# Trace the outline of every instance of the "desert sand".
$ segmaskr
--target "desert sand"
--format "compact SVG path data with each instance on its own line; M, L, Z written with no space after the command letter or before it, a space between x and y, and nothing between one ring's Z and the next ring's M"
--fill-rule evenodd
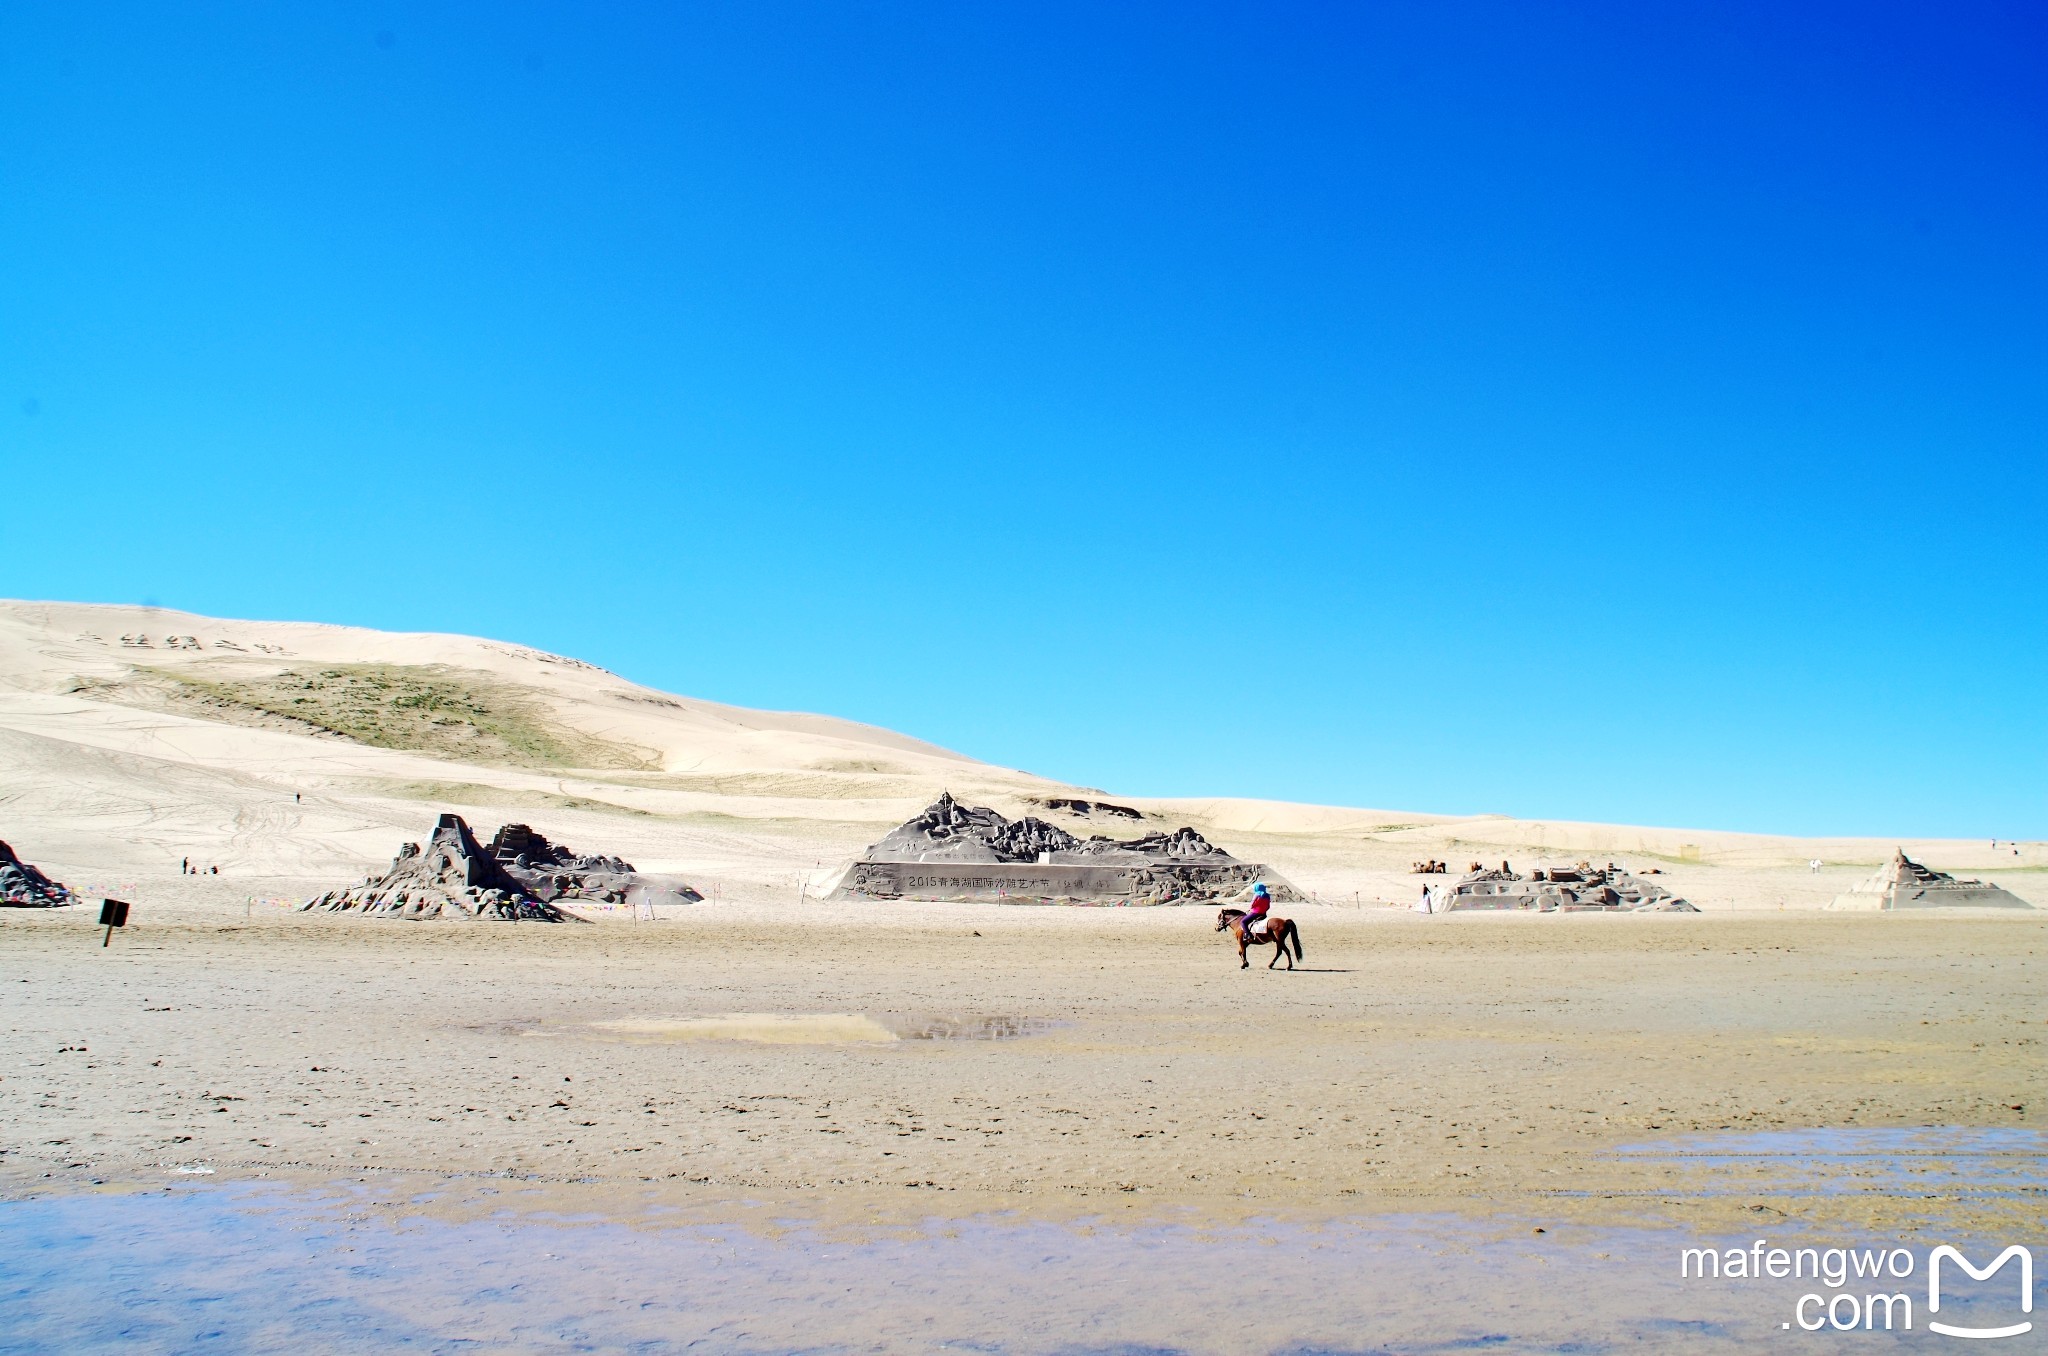
M504 1174L536 1183L668 1187L679 1200L787 1199L811 1214L864 1219L1013 1209L1053 1218L1106 1211L1195 1211L1208 1218L1443 1207L1625 1216L1651 1199L1713 1226L1759 1204L1808 1219L1841 1211L1896 1226L1930 1203L1851 1199L1745 1181L1743 1195L1716 1197L1673 1161L1615 1152L1693 1132L1827 1126L2030 1126L2048 1100L2038 1007L2048 915L1958 920L1845 915L1442 918L1305 907L1306 969L1241 971L1206 919L1184 910L1026 910L926 903L876 918L872 907L787 904L700 908L670 922L598 926L393 923L300 915L138 923L106 949L83 911L5 917L9 980L0 990L7 1105L0 1167L15 1188L148 1179L192 1163L231 1175Z
M1048 1217L1101 1211L1348 1214L1417 1206L1624 1215L1650 1201L1716 1228L1752 1209L1907 1225L1928 1203L1740 1181L1734 1194L1702 1189L1707 1168L1624 1150L1692 1133L1845 1126L2030 1127L2046 1105L2038 1005L2048 913L1877 917L1819 911L1896 847L2042 901L2042 845L1797 839L1216 800L1133 799L989 766L903 736L822 717L752 712L653 692L586 665L488 641L11 602L0 611L0 834L74 891L132 899L134 924L103 948L89 909L0 911L1 1175L12 1192L140 1181L193 1165L240 1176L501 1175L531 1185L593 1183L714 1209L744 1197L861 1219L1014 1209ZM943 789L1018 813L1058 795L1106 796L1283 870L1305 891L1301 971L1238 970L1208 911L825 901L844 863ZM380 868L446 809L487 830L514 817L559 840L689 878L712 899L645 919L594 912L595 926L393 921L294 912L288 905ZM1699 904L1704 914L1609 917L1416 916L1412 859L1538 860L1622 856ZM1941 1206L1994 1218L2023 1205L1987 1199Z

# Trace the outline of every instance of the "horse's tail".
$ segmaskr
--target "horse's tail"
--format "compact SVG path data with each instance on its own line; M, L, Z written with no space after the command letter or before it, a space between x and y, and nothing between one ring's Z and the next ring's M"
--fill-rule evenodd
M1288 929L1288 937L1292 942L1294 956L1297 961L1304 960L1304 955L1298 926L1293 920L1289 920Z

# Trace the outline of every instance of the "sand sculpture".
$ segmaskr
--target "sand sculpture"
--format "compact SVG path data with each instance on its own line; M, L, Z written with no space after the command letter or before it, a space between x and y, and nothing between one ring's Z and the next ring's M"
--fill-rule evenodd
M1658 884L1640 879L1613 863L1597 868L1583 861L1574 866L1533 870L1527 878L1511 871L1505 862L1501 868L1483 868L1470 872L1439 894L1434 905L1437 911L1489 909L1573 912L1698 912L1696 907Z
M34 866L22 862L7 843L0 841L0 905L15 907L59 907L76 902L73 894L63 885L52 881Z
M703 895L677 878L640 873L630 864L615 856L577 854L522 824L502 825L489 848L494 859L534 897L544 901L580 899L619 904L688 904L702 901Z
M1960 879L1935 871L1909 859L1901 850L1895 850L1894 858L1861 885L1836 897L1827 907L1834 910L1879 911L1949 907L2031 908L2035 907L1996 884L1975 879Z
M962 805L948 793L875 844L845 873L835 894L840 898L1108 902L1138 905L1203 903L1240 897L1254 881L1264 880L1275 902L1301 901L1301 893L1266 866L1242 861L1214 846L1190 826L1122 841L1097 834L1084 840L1034 816L1012 821L991 808Z
M632 903L695 903L703 896L678 880L638 874L630 864L615 857L578 855L520 824L502 826L488 849L480 844L460 815L442 814L426 847L406 842L384 875L367 879L359 886L328 892L299 906L306 909L417 919L447 917L520 921L585 921L560 906L562 902Z

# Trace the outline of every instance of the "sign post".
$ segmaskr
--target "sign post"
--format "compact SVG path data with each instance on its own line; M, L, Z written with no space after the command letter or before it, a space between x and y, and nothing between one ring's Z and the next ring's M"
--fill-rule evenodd
M106 897L103 902L99 923L107 929L102 941L103 948L109 945L113 929L126 926L130 908L130 903Z

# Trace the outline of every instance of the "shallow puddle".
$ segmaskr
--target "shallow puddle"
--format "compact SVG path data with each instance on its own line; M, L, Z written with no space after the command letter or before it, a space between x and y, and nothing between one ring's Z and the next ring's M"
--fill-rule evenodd
M1695 1238L1674 1227L1606 1230L1420 1216L1230 1226L1055 1224L995 1215L894 1230L823 1229L784 1219L761 1229L513 1212L456 1222L368 1207L358 1187L313 1193L265 1184L184 1185L159 1193L57 1197L0 1204L0 1352L689 1351L727 1353L975 1350L988 1353L1517 1352L1835 1350L1953 1345L1926 1328L1926 1240L1836 1239L1846 1250L1904 1248L1908 1276L1873 1282L1686 1275L1681 1250L1701 1247L1729 1257L1767 1240ZM2007 1325L2019 1316L2013 1266L1979 1286L1950 1266L1939 1316L1950 1324ZM1904 1297L1893 1332L1862 1325L1872 1287ZM1998 1249L1963 1244L1980 1265Z
M718 1016L670 1018L633 1018L590 1022L586 1029L601 1036L640 1042L697 1041L736 1041L765 1044L841 1044L888 1043L901 1039L896 1033L868 1016L851 1014L729 1014Z
M1004 1015L921 1014L878 1014L877 1020L906 1040L979 1041L999 1041L1023 1038L1052 1030L1059 1024L1050 1020Z
M637 1017L589 1022L575 1027L552 1027L536 1023L518 1028L523 1034L549 1035L580 1034L639 1043L711 1041L783 1045L883 1045L903 1041L990 1041L1016 1039L1052 1029L1056 1022L1010 1015L866 1013L860 1014L754 1014L674 1017Z
M1817 1195L1874 1192L1981 1199L2039 1196L2048 1208L2048 1132L2015 1128L1910 1127L1906 1128L1832 1128L1690 1134L1618 1148L1613 1154L1632 1161L1667 1160L1694 1195L1760 1194Z

